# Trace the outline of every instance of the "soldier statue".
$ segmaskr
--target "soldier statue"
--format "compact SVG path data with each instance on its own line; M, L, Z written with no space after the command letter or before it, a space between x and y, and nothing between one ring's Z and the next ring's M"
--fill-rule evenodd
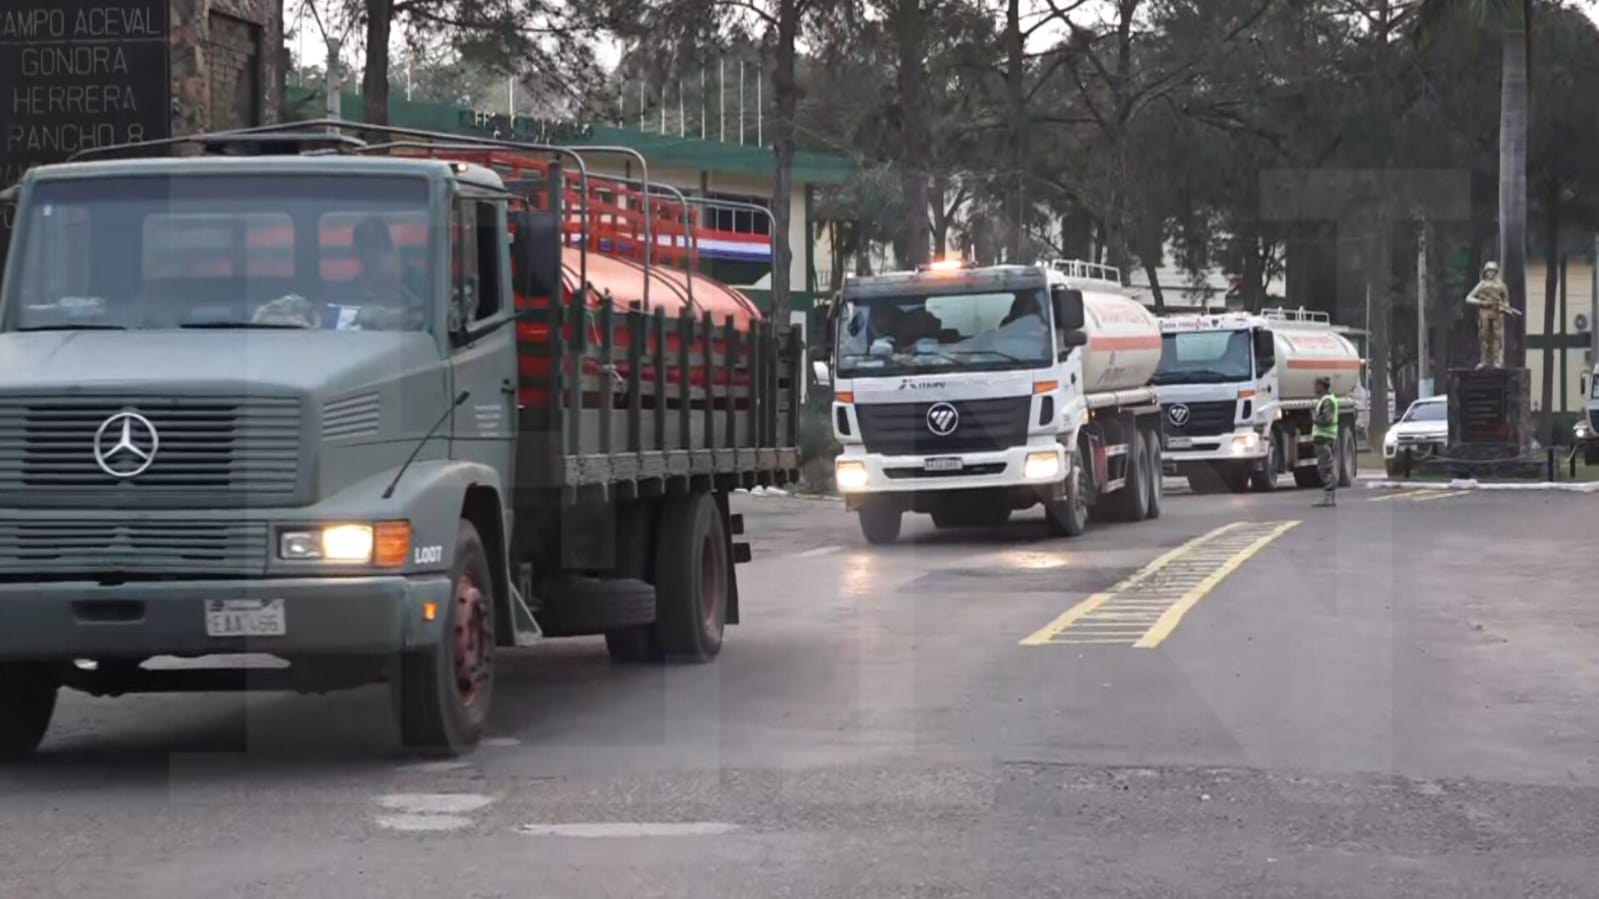
M1511 308L1506 285L1499 278L1499 269L1496 262L1490 261L1483 266L1481 279L1466 297L1465 303L1478 307L1481 360L1477 368L1503 368L1504 315L1508 314L1521 315L1519 311Z

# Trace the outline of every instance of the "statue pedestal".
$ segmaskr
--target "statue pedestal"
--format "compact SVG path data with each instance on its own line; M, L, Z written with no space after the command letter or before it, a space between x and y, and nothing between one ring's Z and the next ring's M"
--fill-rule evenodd
M1541 477L1543 467L1532 457L1532 435L1530 401L1530 372L1525 369L1458 369L1450 371L1447 380L1448 410L1448 443L1441 462L1456 477Z

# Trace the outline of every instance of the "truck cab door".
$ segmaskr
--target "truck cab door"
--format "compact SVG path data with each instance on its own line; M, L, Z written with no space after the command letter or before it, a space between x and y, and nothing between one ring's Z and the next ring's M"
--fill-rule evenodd
M451 235L453 281L449 323L453 396L467 390L469 398L453 412L454 457L486 464L499 473L503 489L513 489L515 441L518 417L517 397L518 373L514 305L511 292L506 213L504 200L466 195L458 198L452 210Z

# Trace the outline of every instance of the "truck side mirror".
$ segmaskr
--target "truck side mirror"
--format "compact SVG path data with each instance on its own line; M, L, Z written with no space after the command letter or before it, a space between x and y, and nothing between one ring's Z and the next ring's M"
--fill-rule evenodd
M1256 362L1257 375L1263 374L1271 369L1275 364L1275 338L1272 332L1263 328L1253 331L1254 350Z
M823 360L812 360L812 369L816 384L821 387L826 388L831 386L830 370L827 362Z
M1056 328L1069 332L1080 331L1085 325L1084 299L1082 291L1057 285L1051 288L1051 296Z
M1590 373L1585 372L1580 375L1580 392L1582 396L1586 397L1590 396Z
M1069 353L1072 348L1085 346L1089 343L1088 335L1082 330L1065 331L1061 335L1061 351L1060 356L1063 360Z

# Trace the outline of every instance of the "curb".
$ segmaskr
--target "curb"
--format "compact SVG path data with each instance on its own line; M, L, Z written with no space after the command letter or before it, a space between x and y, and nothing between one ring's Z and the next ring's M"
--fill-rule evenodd
M1584 482L1483 483L1473 479L1457 479L1446 482L1430 481L1402 481L1385 479L1368 482L1363 486L1369 489L1436 489L1464 490L1532 491L1568 492L1582 494L1599 493L1599 481Z

